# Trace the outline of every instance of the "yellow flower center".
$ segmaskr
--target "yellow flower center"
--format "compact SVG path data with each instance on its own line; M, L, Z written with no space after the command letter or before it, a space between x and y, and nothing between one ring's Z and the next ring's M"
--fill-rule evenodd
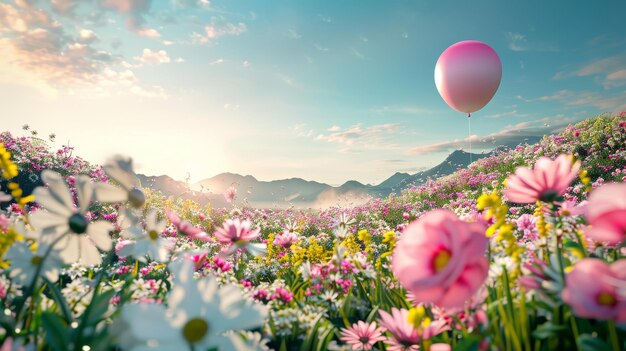
M607 292L601 292L601 293L597 295L597 301L600 305L607 306L613 306L616 304L616 300L614 296L611 294Z
M445 249L442 249L437 253L433 259L432 264L435 271L437 273L445 269L449 262L451 258L451 252Z
M148 232L148 235L151 240L157 240L158 236L158 233L154 230L152 230Z
M36 255L32 257L31 262L33 265L37 266L41 264L43 260L41 256L38 256Z
M201 341L207 334L209 330L209 326L207 322L203 319L199 318L194 318L187 321L182 330L182 333L185 340L192 344Z
M408 317L408 322L412 325L418 330L420 326L426 317L428 319L425 308L422 306L417 306L419 307L412 308L409 310Z

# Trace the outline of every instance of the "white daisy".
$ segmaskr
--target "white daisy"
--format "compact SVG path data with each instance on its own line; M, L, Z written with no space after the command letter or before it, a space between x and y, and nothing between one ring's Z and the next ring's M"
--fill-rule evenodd
M13 244L7 253L5 258L11 262L9 276L15 281L22 285L26 285L32 282L38 270L40 275L46 277L49 281L54 282L58 281L59 271L63 263L58 251L43 243L39 244L36 252L33 252L25 242L18 242Z
M226 285L220 288L214 277L206 277L197 281L193 279L193 261L183 260L171 265L175 279L168 298L168 307L158 304L129 304L123 307L122 314L135 339L143 341L143 345L133 345L132 350L185 350L189 349L204 350L211 348L222 350L235 350L236 346L226 332L232 330L243 330L261 327L267 312L265 306L251 302L243 297L239 288L234 285Z
M95 187L95 194L98 201L105 202L121 202L128 201L130 205L136 208L142 207L145 203L146 197L142 190L140 190L140 183L133 169L131 158L127 158L117 155L110 159L103 167L106 174L120 185L122 188L106 183L98 183Z
M83 175L76 177L76 190L78 201L78 207L74 204L71 193L60 174L49 170L44 170L41 175L44 182L48 184L48 188L40 187L35 189L34 194L37 200L47 211L39 210L30 216L31 224L46 237L46 243L56 239L55 247L61 250L60 256L66 263L72 263L80 260L87 265L93 265L102 263L98 248L108 252L113 247L109 232L115 228L111 223L101 220L90 223L85 215L93 197L93 185L89 177Z
M163 262L167 261L169 252L172 248L171 242L162 237L161 234L166 227L166 222L163 220L159 221L157 218L157 210L151 209L146 218L145 230L137 226L130 226L122 229L122 236L135 241L126 245L119 251L119 255L124 256L134 256L138 261L146 262L145 255L149 257L153 260L159 262ZM126 224L125 220L120 221L122 226Z

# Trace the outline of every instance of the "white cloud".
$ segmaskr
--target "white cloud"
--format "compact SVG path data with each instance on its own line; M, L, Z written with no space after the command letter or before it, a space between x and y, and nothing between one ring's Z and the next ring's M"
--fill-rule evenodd
M151 28L142 28L137 31L137 34L140 36L156 39L161 38L161 34L155 29Z
M327 15L319 14L318 17L319 17L321 21L328 23L330 23L332 22L332 18L331 17Z
M212 40L224 36L239 36L247 31L247 26L243 23L240 22L236 24L231 23L219 24L212 24L204 26L204 33L192 33L192 42L198 44L204 44L208 43Z
M370 109L370 112L378 114L398 114L419 115L426 115L436 113L436 111L418 106L414 106L406 105L405 106L399 105L388 106L378 107Z
M91 43L98 39L97 38L96 34L91 30L87 29L81 29L77 32L79 32L79 41L82 43Z
M512 110L510 111L504 112L486 115L481 116L481 118L488 118L495 119L505 117L527 117L531 116L531 114L525 113L520 113L516 110Z
M315 45L314 43L314 46L317 50L327 52L325 51L329 51L329 49L320 45L316 43Z
M530 42L526 35L520 33L512 32L507 32L505 34L509 42L508 46L510 50L515 51L539 51L556 52L560 50L556 44L550 43L543 41L536 41Z
M165 50L153 51L151 49L145 48L141 57L135 57L135 59L143 64L159 64L168 63L171 61L169 56Z
M210 65L219 65L224 63L225 61L226 60L219 58L221 59L219 59L209 62Z
M590 76L595 77L600 84L607 89L618 87L626 85L626 69L623 68L626 66L626 54L616 55L597 59L590 62L578 69L569 72L565 71L557 72L553 78L557 80L573 77L586 77Z
M303 123L302 124L298 124L289 128L291 130L294 132L296 136L309 138L313 136L314 132L311 128L307 128L307 124Z
M471 139L473 152L480 151L490 150L502 145L513 146L527 142L534 143L545 135L560 132L569 124L577 122L577 118L565 118L563 114L534 121L527 121L508 126L497 132L482 136L472 135L466 138L418 146L408 150L407 153L411 155L420 155L439 152L448 152L454 150L467 148Z
M620 112L626 110L626 91L608 95L590 91L577 91L567 90L560 90L550 95L542 96L536 99L542 101L557 101L562 103L566 106L570 106L574 107L581 106L592 106L604 111L605 112Z
M363 54L354 48L351 48L351 51L354 56L362 60L365 60L366 58Z
M296 31L293 29L288 29L287 34L286 33L287 37L288 37L292 39L298 39L302 38L302 35L301 35Z
M357 149L395 149L399 146L390 142L394 133L402 127L398 124L393 124L389 123L385 124L374 125L367 127L362 127L360 124L344 129L338 126L333 126L327 129L330 133L324 134L319 134L313 139L319 141L325 141L329 143L336 143L345 146L341 151L354 151Z

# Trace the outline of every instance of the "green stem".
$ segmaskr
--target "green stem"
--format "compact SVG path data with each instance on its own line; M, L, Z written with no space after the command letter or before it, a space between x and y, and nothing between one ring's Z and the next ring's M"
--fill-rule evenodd
M608 328L611 342L612 350L617 351L621 350L619 343L619 341L616 328L615 323L614 321L608 321Z
M44 254L40 263L37 267L35 274L31 283L28 288L24 293L23 298L17 306L16 311L15 323L18 324L21 316L23 312L26 301L29 296L32 296L39 276L41 274L41 270L45 261L51 252L54 246L69 234L69 232L60 236L53 241L48 247ZM9 332L13 334L15 328L12 328Z
M570 316L570 320L574 337L574 341L577 350L581 351L581 349L577 341L578 341L579 335L578 326L574 315L571 312Z

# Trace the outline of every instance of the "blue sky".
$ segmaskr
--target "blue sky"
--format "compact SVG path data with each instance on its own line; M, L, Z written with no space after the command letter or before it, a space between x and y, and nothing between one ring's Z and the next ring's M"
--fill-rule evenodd
M298 177L338 184L350 179L377 184L398 170L411 173L436 165L454 148L467 148L468 128L466 117L448 107L438 95L433 78L434 65L441 52L457 41L472 39L486 42L496 50L503 64L503 79L497 94L485 108L472 115L472 138L474 150L485 151L499 143L522 140L529 135L540 135L597 113L626 110L626 28L623 24L625 1L605 1L601 4L577 1L333 1L57 0L51 1L0 1L0 92L3 97L2 128L22 135L21 125L28 124L42 135L57 133L56 146L69 142L86 159L100 163L113 153L133 155L141 172L198 180L226 171L253 175L262 180Z

